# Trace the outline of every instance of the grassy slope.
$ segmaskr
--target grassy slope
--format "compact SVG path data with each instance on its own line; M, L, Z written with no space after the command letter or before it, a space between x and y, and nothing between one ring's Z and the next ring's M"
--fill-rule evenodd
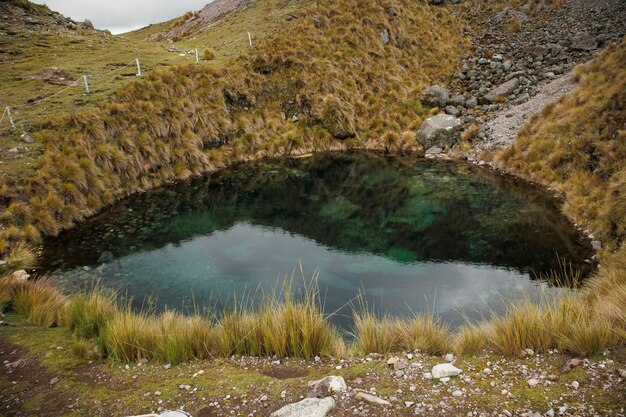
M497 166L517 175L555 189L565 197L564 211L579 223L584 225L612 251L621 246L626 236L626 73L626 39L621 44L609 48L588 64L578 67L577 74L580 81L579 87L570 95L547 107L524 127L511 147L502 151L497 158Z
M458 61L462 40L454 31L455 23L446 9L408 0L393 0L384 5L374 0L337 2L322 0L305 7L298 18L226 68L199 66L174 67L150 73L144 80L132 83L118 90L112 99L93 110L50 121L35 136L45 149L32 175L25 178L4 176L0 190L6 210L1 214L0 250L6 250L22 241L37 242L42 234L53 235L120 198L164 183L209 171L236 161L291 152L351 147L373 147L391 149L415 147L414 131L425 116L416 97L423 86L442 80L442 74L450 74ZM391 42L386 46L379 40L382 27L390 31ZM299 123L292 122L292 115L298 115Z
M0 98L3 106L11 105L18 132L10 131L6 118L0 127L0 136L3 151L18 146L21 151L20 156L4 153L0 167L0 176L11 175L20 178L30 176L37 167L37 159L43 150L39 142L31 145L24 144L19 138L20 133L37 131L46 119L57 118L72 112L78 112L96 108L116 90L134 80L137 72L134 59L139 56L144 76L158 68L194 63L195 56L166 52L167 44L162 42L145 42L146 37L173 24L167 22L126 34L115 36L99 31L81 29L69 30L57 25L29 26L22 22L12 22L9 26L14 35L0 37L0 46L3 50L0 61ZM231 14L209 28L200 28L174 44L182 51L198 48L200 52L209 49L215 52L216 60L208 62L202 62L202 66L217 67L225 65L248 48L246 31L251 31L256 41L272 33L286 23L288 16L297 11L303 1L284 4L284 0L272 0L269 5L265 2L256 2L252 7ZM66 72L71 80L81 79L78 85L56 95L64 87L28 77L39 76L41 71L57 68ZM27 8L29 14L36 17L50 15L48 7L25 2L13 2ZM91 94L86 95L81 77L86 73L89 78Z
M591 306L594 316L611 324L624 341L626 334L626 248L624 241L626 234L626 98L626 39L618 45L611 46L592 61L577 68L580 85L572 94L547 107L524 127L511 147L502 151L495 160L499 168L555 189L564 196L564 212L594 233L595 237L603 242L602 266L586 285L583 292Z

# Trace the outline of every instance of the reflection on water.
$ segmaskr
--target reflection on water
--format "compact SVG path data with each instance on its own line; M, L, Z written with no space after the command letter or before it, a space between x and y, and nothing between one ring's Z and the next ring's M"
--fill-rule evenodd
M167 187L121 202L93 220L46 243L44 254L48 271L54 271L71 285L78 285L89 276L99 276L106 285L124 289L140 306L148 295L155 295L159 306L181 307L184 300L220 310L223 301L259 288L270 292L282 283L282 277L302 268L307 276L318 268L320 287L328 313L342 308L363 288L370 302L393 314L430 310L455 323L463 313L472 316L500 306L502 297L514 296L538 286L535 277L559 268L559 258L578 268L588 267L584 260L590 253L547 194L506 177L468 165L367 154L332 154L303 159L273 161L241 166L204 178ZM350 306L341 313L350 314Z

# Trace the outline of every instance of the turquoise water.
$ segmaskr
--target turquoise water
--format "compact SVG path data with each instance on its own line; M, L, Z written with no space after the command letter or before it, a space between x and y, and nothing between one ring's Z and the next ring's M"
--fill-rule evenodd
M242 165L210 176L169 186L125 200L82 225L46 242L44 250L45 270L58 276L67 286L82 287L94 277L132 297L134 306L189 308L192 304L218 312L236 296L253 303L254 294L279 290L286 277L294 276L294 286L301 286L317 270L325 311L338 313L335 320L347 326L351 302L362 290L371 306L395 315L432 310L454 324L464 315L474 317L500 308L503 298L518 297L529 290L559 291L554 285L537 277L559 268L559 261L570 263L575 269L589 270L590 249L561 214L552 197L539 189L482 168L460 163L430 161L407 156L385 156L374 154L323 154L304 159L287 159Z

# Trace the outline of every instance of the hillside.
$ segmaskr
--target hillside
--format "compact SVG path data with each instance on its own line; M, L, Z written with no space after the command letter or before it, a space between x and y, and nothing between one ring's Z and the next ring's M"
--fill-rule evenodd
M3 140L0 174L20 178L31 175L43 150L40 142L26 143L19 137L26 132L31 134L37 131L45 120L95 108L108 99L114 91L136 79L137 70L135 59L139 58L143 77L158 68L195 63L195 55L186 52L198 49L202 66L218 67L226 64L249 48L247 32L251 31L254 43L288 22L288 15L294 15L298 2L285 3L281 0L266 2L254 2L251 7L218 15L219 21L211 20L194 26L194 31L176 40L146 41L148 34L157 34L160 29L176 25L175 21L156 24L137 32L114 36L106 31L94 30L90 23L75 22L46 7L23 1L13 0L0 3L0 105L3 111L6 105L11 107L16 130L11 130L7 116L0 125L0 136ZM211 51L215 57L211 61L204 60L204 50ZM90 92L86 95L83 76L87 74Z
M618 45L612 46L588 64L577 68L578 88L558 102L545 108L540 114L533 117L520 132L514 143L498 155L497 166L522 177L554 189L565 198L564 212L586 227L597 239L609 245L609 249L620 248L626 236L626 167L624 163L626 159L626 73L623 68L626 63L626 39Z
M2 192L5 209L0 239L5 250L24 240L35 244L42 234L53 235L126 195L218 168L233 162L261 156L349 147L372 147L396 150L415 147L414 131L427 114L416 98L425 86L445 80L458 61L462 39L449 30L456 24L446 9L408 1L397 1L392 9L372 0L364 3L324 1L308 5L296 19L224 69L193 65L151 72L142 82L133 82L118 90L112 99L93 110L69 115L61 121L49 121L33 137L44 146L43 155L32 174L26 177L12 173L3 178Z

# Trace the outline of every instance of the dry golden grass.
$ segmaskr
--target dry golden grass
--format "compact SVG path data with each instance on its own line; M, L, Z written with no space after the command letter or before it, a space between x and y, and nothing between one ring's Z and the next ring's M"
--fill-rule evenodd
M169 182L212 171L232 163L266 156L322 150L371 147L396 150L415 146L409 136L421 123L424 111L413 103L418 93L425 85L440 81L457 65L464 41L453 31L458 24L445 8L432 8L421 2L394 0L392 4L397 13L389 14L388 8L373 0L336 2L324 0L303 5L303 13L274 35L259 42L226 69L197 65L152 70L148 75L117 90L111 100L95 109L46 122L35 135L44 150L31 176L26 178L3 178L0 194L5 205L0 207L0 249L7 252L19 242L38 244L41 235L55 235L119 199ZM383 26L390 32L390 45L383 45L379 37ZM299 118L298 124L291 121L294 114Z
M626 178L626 109L623 105L626 100L626 73L623 69L626 61L626 40L620 44L610 47L588 64L578 67L577 71L580 83L577 89L559 102L544 109L540 116L534 118L524 127L511 147L502 151L495 160L499 167L520 176L556 188L565 198L564 212L569 216L585 226L611 250L616 249L626 236L626 194L624 186Z

